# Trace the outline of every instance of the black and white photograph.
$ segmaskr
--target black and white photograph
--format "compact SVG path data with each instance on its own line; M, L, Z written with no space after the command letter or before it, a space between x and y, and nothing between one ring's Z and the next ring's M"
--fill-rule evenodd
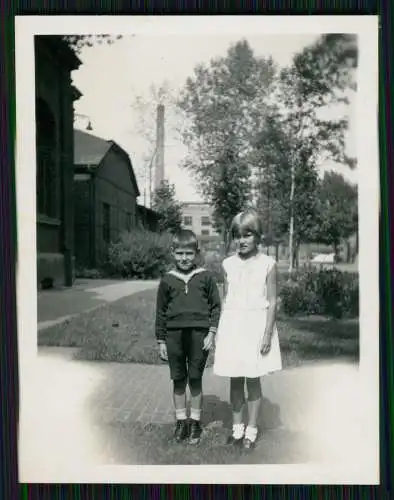
M15 19L17 134L16 181L19 243L17 287L20 385L19 462L20 482L71 483L379 484L379 236L378 81L377 16L269 16L22 16Z

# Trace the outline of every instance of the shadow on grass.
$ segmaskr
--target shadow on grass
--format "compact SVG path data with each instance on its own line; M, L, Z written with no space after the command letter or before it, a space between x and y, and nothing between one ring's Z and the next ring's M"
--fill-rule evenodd
M106 425L101 428L101 439L105 444L111 457L111 463L121 465L222 465L245 464L297 464L306 463L311 461L303 447L304 436L300 433L287 430L269 431L260 437L253 452L247 452L240 448L226 444L227 434L220 424L205 427L200 443L196 446L187 443L175 444L172 439L173 426L169 424L154 424L128 423L119 425Z
M223 428L228 430L230 432L232 425L232 419L231 406L228 402L220 400L216 395L204 395L204 401L202 423L208 425L213 422L220 422ZM258 427L261 433L262 432L279 428L282 424L280 418L280 409L278 405L271 403L271 401L263 396L261 404L258 422ZM245 421L247 421L247 405L245 405Z
M227 385L223 383L214 388L215 394L210 393L204 394L202 418L203 434L199 445L193 446L187 443L177 444L173 441L174 421L155 421L155 416L144 415L144 421L122 420L115 416L105 422L99 417L103 407L119 407L118 397L120 396L119 380L115 370L108 372L107 377L94 397L96 401L94 418L98 424L98 438L105 449L105 455L110 457L110 463L130 465L177 465L267 463L297 463L299 456L298 434L282 429L279 406L273 403L267 398L263 397L258 423L260 438L255 452L251 455L226 444L227 439L231 432L232 422L231 406L227 400ZM147 391L140 405L148 404L148 397L161 397L162 393L151 396L151 392ZM172 406L171 400L168 400L168 408ZM244 420L247 421L247 410Z

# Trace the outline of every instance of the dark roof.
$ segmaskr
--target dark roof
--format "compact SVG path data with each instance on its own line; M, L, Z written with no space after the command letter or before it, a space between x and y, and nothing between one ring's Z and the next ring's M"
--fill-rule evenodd
M79 130L74 130L74 165L93 166L98 166L111 147L112 143L103 139Z
M112 148L124 156L129 166L130 177L136 189L137 197L140 193L132 164L129 156L126 151L122 148L113 140L106 140L83 131L79 130L74 130L74 165L84 167L98 167L110 149Z

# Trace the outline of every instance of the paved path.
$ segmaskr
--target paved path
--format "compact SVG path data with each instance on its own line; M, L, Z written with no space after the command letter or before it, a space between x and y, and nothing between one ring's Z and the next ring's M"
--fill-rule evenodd
M72 288L65 288L57 290L42 291L38 293L38 329L41 330L68 319L83 312L89 311L106 304L106 303L115 301L132 294L145 290L156 287L157 281L122 281L100 280L78 280Z
M30 386L25 387L21 419L21 481L61 482L75 480L78 467L97 464L123 463L118 455L119 444L114 444L115 435L121 440L128 463L139 463L131 441L121 433L127 432L128 423L139 421L142 425L157 424L170 425L173 421L170 384L167 365L160 366L74 361L72 350L56 348L40 348L38 359L27 376ZM291 444L293 455L297 446L304 459L329 463L357 464L372 457L360 453L368 444L364 430L370 426L367 416L359 407L361 401L358 369L349 365L326 365L301 368L283 371L265 378L262 383L264 396L260 423L264 436L261 446L265 462L270 464L273 456L285 463L292 436L303 436ZM228 403L228 384L226 379L214 376L211 369L207 369L204 379L205 397L203 423L207 425L216 422L230 429L231 412Z

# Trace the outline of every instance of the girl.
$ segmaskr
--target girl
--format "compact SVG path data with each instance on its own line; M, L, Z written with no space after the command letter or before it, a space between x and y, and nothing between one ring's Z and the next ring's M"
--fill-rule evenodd
M248 210L237 215L232 222L231 234L237 245L237 253L223 260L223 266L225 273L225 298L217 333L214 374L230 377L230 396L233 412L233 430L228 443L243 444L246 449L253 448L257 435L257 421L261 398L260 377L274 371L282 369L282 365L278 334L275 324L276 304L276 263L274 259L260 252L258 247L261 237L261 224L257 213L253 210ZM246 429L243 420L245 379L248 393L248 412L249 420Z

